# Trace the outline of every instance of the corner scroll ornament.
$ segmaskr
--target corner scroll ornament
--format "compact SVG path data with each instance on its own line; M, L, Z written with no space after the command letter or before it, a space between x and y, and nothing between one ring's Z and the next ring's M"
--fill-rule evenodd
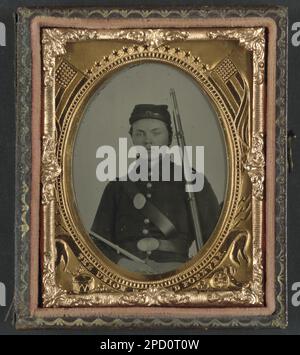
M212 39L225 39L238 40L240 45L246 49L253 52L253 71L255 84L256 83L260 85L264 83L265 71L265 63L264 65L265 57L265 30L262 28L248 28L244 29L240 29L239 31L233 30L220 30L208 32L208 37Z
M264 302L263 279L262 254L262 249L258 247L254 247L254 251L253 253L255 256L253 262L253 275L252 280L247 283L243 285L241 289L233 291L229 291L209 292L208 297L208 302L217 304L221 304L228 303L235 304L262 305Z
M45 205L49 204L50 201L53 201L54 197L54 185L57 178L61 172L61 168L57 162L56 153L56 146L55 141L52 137L44 136L43 139L42 165L42 172L41 176L42 188L42 204Z
M55 271L54 256L50 252L46 252L44 255L43 281L44 292L43 293L43 303L45 307L51 307L60 301L64 301L67 297L67 292L56 285L55 275Z
M151 29L143 31L123 31L114 32L90 30L73 30L67 31L59 29L44 29L42 36L43 59L44 85L51 87L54 85L55 61L57 56L66 54L66 46L67 42L81 41L86 40L110 40L115 39L119 40L123 39L141 43L149 46L149 50L156 49L165 43L177 40L183 40L189 37L189 33L185 31L167 31L160 29Z
M263 200L264 194L264 183L265 175L264 171L265 165L265 160L263 151L264 143L263 137L263 133L258 132L253 134L251 150L248 152L247 157L246 163L244 165L245 170L247 171L253 186L253 192L255 197L259 200Z
M227 303L236 304L245 304L256 305L261 302L260 301L260 300L255 293L250 287L246 286L245 286L239 291L228 291L209 293L208 298L208 302L212 303L221 304Z
M66 46L67 42L73 42L77 40L81 40L96 39L101 38L101 34L97 31L83 30L77 30L65 31L58 29L44 29L42 35L43 57L44 83L44 85L52 87L54 85L54 81L55 61L57 56L66 54Z

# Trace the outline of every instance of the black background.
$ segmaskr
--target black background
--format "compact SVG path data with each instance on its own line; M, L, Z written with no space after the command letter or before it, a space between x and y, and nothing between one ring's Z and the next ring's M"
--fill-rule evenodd
M13 298L14 288L14 231L15 157L15 49L16 42L15 25L15 12L18 7L55 7L70 6L133 7L194 6L212 5L280 5L287 6L289 10L289 51L288 58L289 72L288 95L288 129L292 129L298 137L294 142L293 148L294 158L294 172L288 175L288 281L289 325L285 330L279 329L270 330L266 329L250 330L242 330L238 329L228 330L224 329L204 331L196 330L178 330L134 331L135 334L179 334L183 335L204 333L213 334L300 334L300 307L293 307L291 303L292 292L291 287L294 282L300 282L300 206L299 202L300 190L300 112L299 108L300 96L300 47L293 47L291 41L292 32L291 27L294 22L300 22L300 0L278 1L269 0L261 1L240 0L236 1L223 0L217 1L174 1L165 0L123 1L119 0L103 1L64 0L56 1L45 0L41 1L22 1L0 0L0 21L6 25L6 46L0 48L0 198L0 281L6 285L7 293L7 307L0 307L0 335L5 334L100 334L111 335L116 334L116 330L110 332L99 329L93 330L50 330L16 331L13 326L11 316L5 323L4 319ZM127 330L118 331L118 334L133 334Z

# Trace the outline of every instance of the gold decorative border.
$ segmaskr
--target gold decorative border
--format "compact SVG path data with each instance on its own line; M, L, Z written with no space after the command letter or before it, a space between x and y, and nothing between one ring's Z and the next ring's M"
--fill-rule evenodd
M241 289L228 281L227 286L235 287L230 291L222 291L219 280L234 278L233 274L228 275L228 267L213 273L206 283L214 290L209 292L203 292L203 281L202 288L188 283L190 291L184 292L173 283L168 278L165 283L155 282L144 282L130 281L127 276L122 282L130 286L140 284L132 293L123 295L119 292L84 295L70 295L56 285L54 261L55 254L54 235L49 235L49 229L44 230L46 240L45 244L43 281L44 289L43 300L46 307L89 305L152 305L160 299L161 304L207 305L212 304L222 306L226 304L253 305L262 305L264 301L261 238L260 231L261 225L252 225L253 235L252 255L248 255L253 262L253 271L252 280L243 285ZM45 29L42 34L44 79L46 107L54 98L56 58L66 53L65 45L70 41L83 41L89 39L108 39L123 38L142 43L114 51L87 71L88 80L80 90L73 100L77 104L69 109L62 128L62 132L66 132L78 105L82 102L88 89L101 81L101 77L114 68L119 67L133 61L152 58L159 61L172 62L171 57L175 58L174 63L184 63L182 68L195 77L195 72L200 73L202 77L202 82L206 80L208 85L207 77L213 73L213 69L187 51L165 45L164 43L188 38L189 32L172 32L162 29L142 31L110 31ZM252 200L252 213L262 216L262 208L264 172L263 165L260 161L258 166L258 155L263 157L263 141L257 139L260 133L255 130L255 121L253 127L253 138L250 147L244 142L233 154L238 157L240 149L245 157L243 165L248 173L253 184L253 195L258 201ZM43 164L43 189L53 196L53 182L57 181L58 196L66 196L68 188L61 180L60 169L67 165L63 151L65 144L64 135L60 136L56 142L55 122L48 121L54 118L48 112L45 126L51 128L48 134L52 137L52 148L57 145L58 162L63 166L57 166L56 156L52 161L52 169L47 168L47 164ZM264 61L264 42L262 29L250 29L224 31L210 31L206 33L206 38L220 38L238 39L240 44L253 52L253 67L257 65L256 60ZM72 222L68 221L67 213L64 208L65 201L59 197L59 211L63 211L62 216L62 228L72 235L83 252L82 261L91 268L91 259L96 260L92 252L88 250L77 236L82 233L77 229L73 230ZM231 227L233 235L241 219L238 204L246 208L244 197L240 196L240 204L234 203L235 207L231 213ZM55 205L53 198L48 198L46 207L44 205L45 226L54 221ZM215 255L203 259L212 262L215 267L224 261L224 255L218 249L222 243L218 242L215 248ZM263 85L263 69L261 63L254 72L254 87ZM200 262L195 270L189 269L185 277L191 278L196 275L201 281L201 269L204 264ZM230 120L226 106L219 96L217 105L226 117ZM110 269L105 269L105 265L99 264L98 268L107 275L111 273ZM212 97L217 97L216 89L212 88L206 92ZM253 108L257 105L256 101L257 97L253 96ZM236 192L240 194L238 185L234 185ZM174 277L182 280L182 273ZM230 117L233 122L235 117ZM234 129L232 124L230 129Z

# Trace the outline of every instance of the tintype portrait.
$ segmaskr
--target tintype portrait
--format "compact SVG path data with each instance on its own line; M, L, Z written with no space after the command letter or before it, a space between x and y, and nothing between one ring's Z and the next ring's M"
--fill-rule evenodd
M18 325L22 327L37 326L172 326L195 327L226 326L280 326L285 323L284 286L284 241L285 211L281 207L284 200L285 155L284 136L285 129L284 34L285 12L279 9L204 9L198 10L109 10L93 9L67 10L21 10L19 18L18 103L18 123L18 200L16 236L18 261L17 285Z
M170 65L145 63L126 68L118 72L98 89L88 104L78 132L74 153L74 178L78 207L93 241L106 257L130 271L152 274L158 274L174 270L193 257L210 237L217 223L225 193L226 181L226 156L223 134L215 111L208 99L194 80ZM112 176L109 183L97 180L96 171L101 160L95 157L103 145L113 146L117 154L109 163L121 165L120 159L127 159L127 149L131 146L143 146L149 151L147 176L133 179ZM182 155L176 156L177 162L167 153L151 156L151 146L180 148L184 149L188 146L192 149L191 160L185 164L197 163L198 175L194 169L194 189L185 189L188 183L193 187L193 181L188 182L183 170ZM120 147L120 137L128 139L128 145ZM155 168L159 169L157 178L153 177ZM166 180L161 175L168 169ZM178 179L174 176L176 172L180 172ZM174 112L174 98L177 106ZM180 120L178 125L175 118Z

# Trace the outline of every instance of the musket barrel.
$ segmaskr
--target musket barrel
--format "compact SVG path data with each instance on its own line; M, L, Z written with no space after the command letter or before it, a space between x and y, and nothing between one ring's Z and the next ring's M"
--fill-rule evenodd
M174 126L176 134L178 145L180 146L182 153L182 163L185 164L187 163L187 159L184 158L185 146L185 141L183 129L179 112L177 100L175 91L172 87L170 90L170 95L172 99L174 108L173 114ZM196 242L198 250L204 245L203 240L201 228L199 220L198 209L194 193L189 191L188 194L188 200L193 223L194 231L196 239ZM186 180L186 184L188 183ZM187 167L190 168L190 166Z

